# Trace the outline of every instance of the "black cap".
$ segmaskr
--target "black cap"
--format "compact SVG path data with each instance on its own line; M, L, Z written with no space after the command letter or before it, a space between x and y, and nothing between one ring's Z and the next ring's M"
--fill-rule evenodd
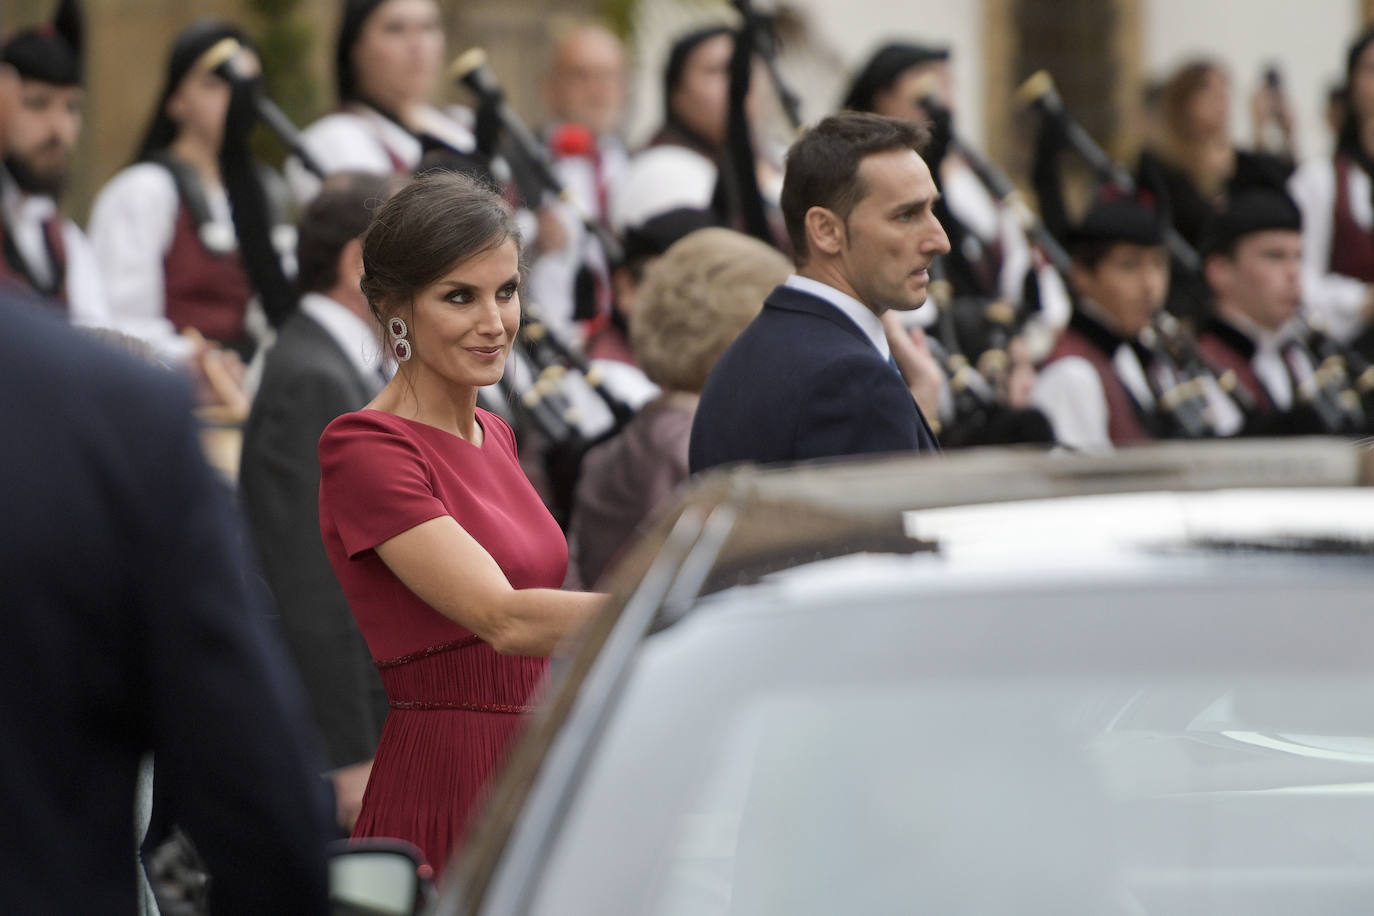
M386 0L344 0L340 29L336 46L336 88L338 102L344 103L358 98L357 78L352 60L352 52L366 21Z
M1164 221L1152 195L1143 191L1130 195L1124 194L1113 186L1106 186L1100 191L1096 200L1081 221L1069 230L1067 242L1072 250L1087 245L1095 245L1124 243L1146 246L1163 246Z
M879 92L889 87L903 72L912 67L924 64L949 60L950 54L949 48L905 43L891 43L884 46L874 53L855 78L842 106L849 110L870 112L874 110L874 100Z
M1301 211L1286 191L1277 187L1254 186L1240 189L1233 193L1225 210L1216 217L1204 242L1202 254L1229 253L1243 237L1256 232L1276 230L1301 231L1302 225Z
M61 86L80 86L84 79L82 54L84 26L80 0L60 0L52 22L16 32L5 41L0 53L0 62L12 65L21 77Z

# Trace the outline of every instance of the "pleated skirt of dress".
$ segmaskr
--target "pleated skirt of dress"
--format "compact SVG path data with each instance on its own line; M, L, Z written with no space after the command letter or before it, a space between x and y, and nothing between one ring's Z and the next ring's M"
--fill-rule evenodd
M391 705L383 731L353 837L395 837L417 845L439 874L460 849L473 817L480 809L514 742L527 722L531 699L544 684L548 660L500 655L474 636L395 659L376 662Z

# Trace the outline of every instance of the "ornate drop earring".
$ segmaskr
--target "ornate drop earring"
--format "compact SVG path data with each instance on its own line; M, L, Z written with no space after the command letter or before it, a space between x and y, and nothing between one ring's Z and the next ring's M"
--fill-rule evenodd
M387 324L392 340L392 350L398 362L408 361L411 357L411 344L406 338L408 329L404 320L398 317L392 317Z

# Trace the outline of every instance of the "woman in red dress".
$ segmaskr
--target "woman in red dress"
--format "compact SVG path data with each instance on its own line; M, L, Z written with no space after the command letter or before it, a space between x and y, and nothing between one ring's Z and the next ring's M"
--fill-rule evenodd
M320 439L320 515L324 545L384 682L391 705L353 836L397 837L414 843L441 869L463 837L466 821L518 732L556 644L600 608L604 596L560 591L568 562L565 538L518 466L514 436L503 420L477 406L477 389L498 381L519 326L519 231L502 201L466 176L435 173L415 180L381 207L363 241L363 289L400 363L396 376L367 407L334 420Z

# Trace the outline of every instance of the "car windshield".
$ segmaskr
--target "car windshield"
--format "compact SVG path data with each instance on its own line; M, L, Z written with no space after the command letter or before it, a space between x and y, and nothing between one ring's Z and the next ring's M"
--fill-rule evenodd
M720 591L642 645L534 889L534 913L737 914L930 913L1346 913L1363 909L1374 896L1374 575L1368 556L1155 550L1090 577L945 577L941 554L839 556Z

